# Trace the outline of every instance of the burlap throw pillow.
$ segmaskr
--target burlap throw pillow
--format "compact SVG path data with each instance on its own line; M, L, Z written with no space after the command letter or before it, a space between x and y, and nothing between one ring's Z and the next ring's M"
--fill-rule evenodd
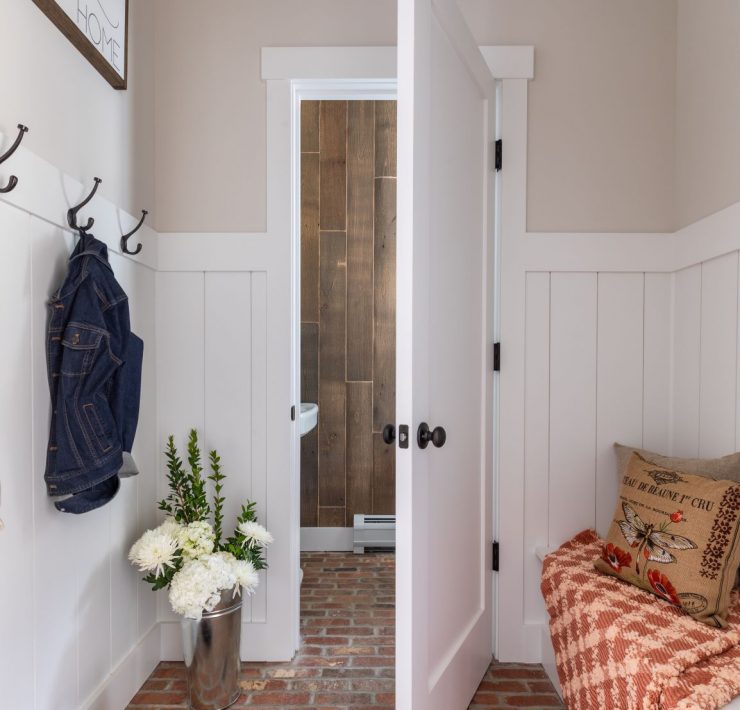
M740 484L730 481L719 481L662 467L633 454L623 477L614 517L600 559L595 562L596 568L640 587L679 607L700 621L716 627L725 627L730 594L740 559Z
M617 458L617 466L620 479L624 477L625 472L633 453L640 455L643 459L667 468L719 480L732 480L740 483L740 452L730 454L720 458L710 459L670 457L647 450L623 445L615 442L614 447ZM737 571L734 586L740 588L740 567Z

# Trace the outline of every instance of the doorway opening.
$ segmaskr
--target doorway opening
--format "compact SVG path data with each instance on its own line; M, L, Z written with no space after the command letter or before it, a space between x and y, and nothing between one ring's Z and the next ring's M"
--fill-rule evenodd
M386 427L395 423L396 287L396 97L392 83L362 82L354 86L323 82L297 88L294 109L294 257L297 265L295 319L297 349L296 386L303 416L297 426L301 545L301 634L299 656L312 656L334 678L362 677L369 699L380 707L395 705L395 443Z
M302 549L306 551L364 551L365 547L395 547L386 532L395 522L395 447L383 428L395 421L396 259L396 104L394 100L302 100L301 101L301 276L301 427L301 510Z

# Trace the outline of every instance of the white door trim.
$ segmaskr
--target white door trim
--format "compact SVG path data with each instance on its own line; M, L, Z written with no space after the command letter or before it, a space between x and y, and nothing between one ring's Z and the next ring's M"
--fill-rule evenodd
M262 79L267 80L283 79L287 80L310 79L326 80L333 79L396 79L396 46L368 46L366 47L262 47L261 64Z

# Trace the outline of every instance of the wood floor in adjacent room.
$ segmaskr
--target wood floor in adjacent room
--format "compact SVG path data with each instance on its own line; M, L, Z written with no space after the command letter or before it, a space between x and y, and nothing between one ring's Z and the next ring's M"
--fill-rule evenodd
M267 709L288 708L380 710L394 710L395 559L393 554L305 553L301 556L304 576L301 592L301 614L302 645L295 659L289 663L242 663L241 685L243 693L234 708L255 706ZM563 708L540 666L492 663L470 707L474 710L490 708ZM168 710L187 708L187 684L182 663L162 662L155 670L128 707L132 710Z

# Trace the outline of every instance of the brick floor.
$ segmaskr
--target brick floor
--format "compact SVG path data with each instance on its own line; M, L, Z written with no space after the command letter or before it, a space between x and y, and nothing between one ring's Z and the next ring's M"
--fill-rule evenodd
M266 710L284 708L394 710L394 640L395 628L394 555L388 554L303 553L302 558L304 577L301 592L301 616L302 644L296 657L291 663L243 663L241 674L242 694L233 708L257 706ZM492 663L469 709L525 707L530 708L562 707L541 667ZM169 710L187 708L187 684L182 663L162 662L155 670L129 705L129 710Z

